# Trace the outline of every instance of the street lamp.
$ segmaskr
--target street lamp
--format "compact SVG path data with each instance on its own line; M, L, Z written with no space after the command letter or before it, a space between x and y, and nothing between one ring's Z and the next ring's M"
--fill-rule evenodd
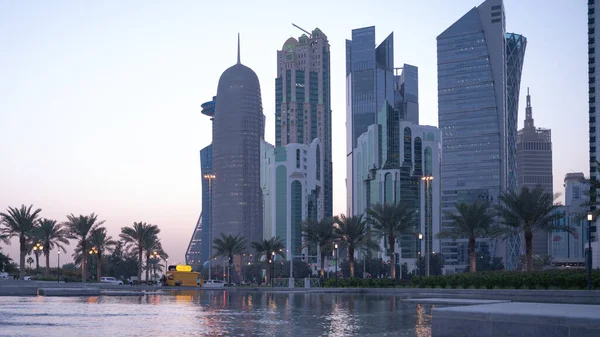
M269 260L271 269L270 278L271 278L270 283L271 281L271 287L273 287L273 281L274 267L275 255L275 251L273 251L271 255L272 255L272 258Z
M419 242L418 247L418 254L417 259L418 263L419 275L419 288L422 288L422 275L421 256L421 247L422 243L423 235L422 233L418 233L418 238Z
M57 268L58 266L57 271L57 283L60 283L60 250L58 250L58 259Z
M430 186L430 182L435 178L430 175L428 176L422 176L420 180L423 180L425 184L425 235L426 240L425 245L425 249L427 257L426 262L426 275L429 276L430 274L430 255L432 240L433 230L432 232L431 214L430 207L431 201L431 196L429 192Z
M160 258L160 255L156 252L158 251L152 251L154 252L150 255L150 259L151 258L155 260L154 262L155 262L153 267L154 271L152 279L153 281L154 282L156 278L156 272L157 264Z
M593 215L590 211L587 216L588 224L588 252L587 257L588 285L588 290L592 290L592 254L591 239L592 241L591 234L591 223L593 220Z
M35 244L33 248L34 254L36 257L36 274L40 273L39 272L39 255L42 251L44 247L39 242Z
M91 255L92 259L91 271L92 275L91 274L92 281L97 281L95 273L96 274L94 266L94 259L95 261L94 255L98 254L98 251L96 247L95 246L90 249L89 254Z
M339 244L335 243L334 247L335 249L335 253L334 251L335 257L335 271L336 287L338 287L338 245Z

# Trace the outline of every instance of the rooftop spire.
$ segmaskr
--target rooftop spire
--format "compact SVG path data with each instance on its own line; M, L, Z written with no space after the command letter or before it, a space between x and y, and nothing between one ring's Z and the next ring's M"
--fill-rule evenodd
M238 38L237 55L237 64L240 64L240 35L238 32Z
M529 92L529 87L527 88L527 92L526 103L527 101L526 108L526 116L524 126L526 128L535 128L534 125L534 121L532 115L531 98Z

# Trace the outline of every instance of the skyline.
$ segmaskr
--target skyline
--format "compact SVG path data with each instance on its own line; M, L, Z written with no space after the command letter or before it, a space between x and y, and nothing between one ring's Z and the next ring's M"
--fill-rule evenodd
M320 3L288 9L297 13L294 17L275 15L289 7L266 4L257 16L244 17L252 8L242 1L234 10L240 18L234 24L222 25L226 4L214 4L211 8L190 2L173 8L165 4L147 3L143 9L131 4L86 4L69 8L66 2L29 7L21 3L1 4L0 28L15 33L0 37L5 49L0 55L0 64L6 65L0 85L0 152L5 164L0 166L0 209L31 204L42 209L42 216L64 221L67 214L98 213L115 239L121 228L139 220L161 226L164 248L174 261L184 262L185 249L201 209L201 178L198 152L211 142L211 122L200 113L200 105L216 94L219 75L236 62L236 33L241 32L241 59L259 75L265 119L265 140L274 144L276 52L288 38L302 35L292 22L310 31L318 27L327 35L331 46L332 118L333 160L334 172L345 172L345 40L350 39L352 29L375 25L377 45L392 31L396 46L394 62L398 64L408 63L419 67L420 124L437 126L437 105L436 36L483 0L454 2L451 6L445 2L389 4L379 0L369 8L353 3L343 7ZM587 9L585 3L523 2L505 0L508 31L528 36L528 45L523 68L518 121L521 130L525 112L525 91L528 86L535 98L536 126L552 129L554 144L554 190L561 191L565 173L582 172L588 177L587 133L579 131L587 129ZM345 174L334 175L334 215L346 211ZM17 256L18 244L1 248L13 258ZM339 14L335 20L329 16L334 10ZM398 13L416 13L402 16L398 21ZM201 36L207 32L218 36Z

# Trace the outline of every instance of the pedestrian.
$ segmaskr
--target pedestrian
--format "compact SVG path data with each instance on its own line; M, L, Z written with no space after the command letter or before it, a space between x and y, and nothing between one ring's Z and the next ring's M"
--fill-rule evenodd
M198 275L197 279L197 283L196 281L198 288L201 284L201 279L200 275Z

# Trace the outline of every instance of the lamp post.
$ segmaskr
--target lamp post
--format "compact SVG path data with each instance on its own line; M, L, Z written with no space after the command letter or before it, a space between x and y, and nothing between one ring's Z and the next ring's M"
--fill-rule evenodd
M430 255L432 239L433 231L432 233L431 214L430 209L431 197L429 191L430 187L430 183L433 179L433 176L429 175L430 176L422 176L421 178L425 184L425 238L426 268L426 275L429 276L430 274Z
M271 271L270 276L271 287L273 287L273 280L275 256L275 251L273 251L271 255L272 255L271 259L270 260L270 267Z
M588 223L588 247L587 258L588 286L588 290L592 290L592 254L591 239L592 241L591 234L591 223L593 220L593 215L592 213L588 213L587 217Z
M60 283L60 249L58 252L58 256L57 271L57 283Z
M419 288L422 288L422 275L421 256L421 247L422 243L423 235L422 233L418 233L418 238L419 242L418 247L418 254L417 259L418 263L419 275Z
M158 261L159 263L160 255L156 252L158 251L153 251L153 252L150 256L150 258L154 259L154 263L153 266L154 272L152 277L152 281L154 282L156 278L156 272Z
M165 274L168 270L168 260L166 257L165 262Z
M94 264L95 260L94 256L99 252L95 246L90 249L89 254L90 254L92 258L91 271L92 276L91 274L92 281L97 281L96 278L96 273Z
M39 272L39 255L42 251L44 247L39 242L35 244L33 248L34 254L36 257L36 274L40 273Z
M334 247L335 249L335 253L334 251L335 257L335 271L336 287L338 287L338 245L339 244L335 243Z

